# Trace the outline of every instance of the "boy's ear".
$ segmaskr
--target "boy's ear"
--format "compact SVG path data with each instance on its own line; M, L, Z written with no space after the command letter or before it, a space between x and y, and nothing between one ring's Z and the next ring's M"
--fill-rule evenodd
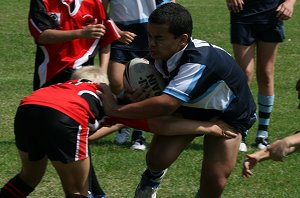
M187 34L182 34L180 37L180 46L183 47L188 43L188 38L189 38Z

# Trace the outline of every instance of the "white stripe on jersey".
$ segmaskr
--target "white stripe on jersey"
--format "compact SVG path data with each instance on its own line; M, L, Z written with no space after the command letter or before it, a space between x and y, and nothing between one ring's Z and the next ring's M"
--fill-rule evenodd
M200 97L193 100L188 103L184 103L183 106L193 107L197 108L212 109L223 111L225 111L231 102L235 97L235 96L231 90L224 81L218 81L218 82L214 84L202 95Z
M41 87L46 83L47 79L47 66L49 62L49 55L47 49L43 46L39 46L43 52L44 56L44 58L43 62L39 65L38 69L38 73L40 82L40 87Z
M179 71L177 75L171 80L166 88L165 87L164 93L166 93L174 96L186 102L189 101L189 94L194 88L199 78L201 78L203 72L206 66L199 64L192 63L188 63L181 66Z
M97 46L100 40L101 39L96 39L89 49L87 50L85 54L74 62L73 69L80 69L84 63L88 61L89 60L89 56L95 51L95 49Z

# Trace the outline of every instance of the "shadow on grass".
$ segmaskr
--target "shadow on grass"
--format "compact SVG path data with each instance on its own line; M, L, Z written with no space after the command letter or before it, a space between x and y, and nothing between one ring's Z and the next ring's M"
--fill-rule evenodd
M4 140L0 141L0 146L15 146L15 141L13 140Z
M114 141L110 140L97 140L99 141L92 142L89 144L97 147L103 147L101 146L106 147L111 146L116 147L116 146L121 148L125 148L127 149L131 147L131 145L130 141L127 142L121 145L115 143ZM187 146L186 150L203 150L203 146L202 143L197 143L193 142ZM147 144L149 147L150 142Z

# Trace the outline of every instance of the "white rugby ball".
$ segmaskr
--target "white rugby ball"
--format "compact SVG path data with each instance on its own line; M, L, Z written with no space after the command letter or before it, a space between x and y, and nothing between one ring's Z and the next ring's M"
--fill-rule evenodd
M134 58L127 64L124 73L124 88L129 87L133 90L135 90L139 88L144 85L145 85L145 91L150 94L148 95L151 97L160 95L162 91L165 87L165 83L162 76L161 75L152 64L150 64L148 60L141 58Z

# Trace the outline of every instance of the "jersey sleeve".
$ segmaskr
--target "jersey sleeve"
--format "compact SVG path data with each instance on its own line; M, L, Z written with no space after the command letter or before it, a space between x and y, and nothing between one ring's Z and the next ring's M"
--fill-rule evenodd
M54 29L58 27L57 21L50 16L49 16L46 10L45 4L44 4L43 0L31 0L29 13L28 20L29 29L31 34L35 40L36 43L37 39L42 32L47 29Z
M107 20L104 22L106 27L106 32L102 38L101 37L100 46L101 48L105 48L108 45L120 38L120 36L112 21L111 20Z

